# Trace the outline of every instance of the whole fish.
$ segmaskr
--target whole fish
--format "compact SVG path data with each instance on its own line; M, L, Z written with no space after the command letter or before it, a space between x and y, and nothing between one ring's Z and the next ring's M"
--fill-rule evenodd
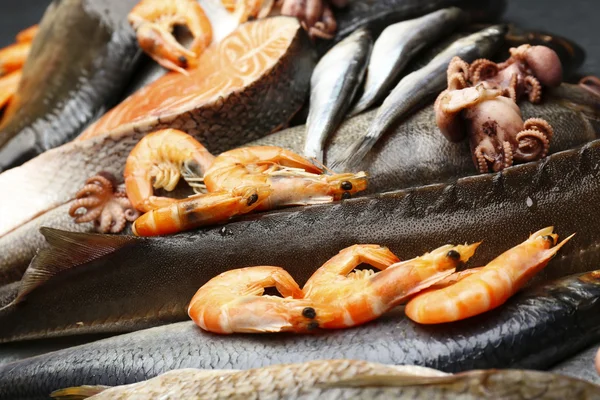
M100 115L116 102L135 67L140 54L134 33L127 20L127 14L138 0L55 0L48 8L40 24L40 30L33 42L32 48L23 70L23 75L19 89L6 112L7 117L0 127L0 171L16 166L45 151L58 146L74 138L91 120Z
M375 36L381 32L384 28L393 23L418 17L437 10L454 6L461 8L467 12L471 20L485 22L500 19L506 8L507 0L380 0L376 1L354 0L349 0L347 6L335 12L338 29L334 40L322 40L318 42L319 53L323 54L336 43L361 27L368 27Z
M36 398L47 395L53 390L82 385L117 385L137 382L174 369L187 368L216 369L239 369L258 368L275 364L328 359L354 359L394 365L419 365L449 372L494 368L545 369L600 339L600 276L597 272L573 276L525 290L509 300L504 306L468 320L450 324L425 326L418 325L405 318L400 310L389 314L373 323L342 331L329 331L306 335L251 335L220 336L204 332L189 321L113 337L0 366L0 398Z
M281 128L305 101L315 60L309 39L297 19L281 16L246 23L220 43L208 48L202 55L203 67L192 71L189 76L171 73L146 86L107 113L75 140L46 152L24 164L0 174L0 187L11 187L11 195L0 198L0 237L49 210L72 200L85 181L99 171L106 171L121 179L126 158L137 142L146 134L157 129L170 128L182 129L199 139L211 152L219 153ZM248 35L253 39L241 41L240 35ZM91 136L86 139L81 138L86 134Z
M586 398L600 396L600 386L573 378L544 372L525 370L477 370L454 375L444 374L435 370L420 367L386 365L355 360L321 360L303 363L276 365L243 371L184 369L171 371L144 382L111 388L89 387L69 388L51 393L54 399L72 399L72 395L99 393L88 398L96 400L105 399L126 399L132 396L139 400L159 398L164 399L197 398L210 400L252 397L282 399L423 399L492 399L496 400ZM515 393L515 384L519 389Z
M458 40L446 48L425 66L405 76L383 102L366 134L360 138L328 164L332 169L347 170L354 170L379 139L397 122L419 107L435 98L447 86L447 67L453 57L458 56L467 62L471 62L479 58L484 58L498 50L502 43L506 30L505 26L495 25Z
M378 193L410 187L442 182L475 174L468 143L451 143L445 139L437 127L433 105L429 105L411 116L377 143L360 165L361 170L367 171L369 175L368 193ZM555 135L550 146L551 153L567 150L596 139L600 133L600 98L591 94L577 85L563 84L558 88L545 91L543 104L536 105L526 102L519 105L524 119L537 117L545 119L554 127ZM331 137L325 150L325 163L340 156L344 150L362 136L374 119L378 111L372 110L345 121ZM250 145L270 145L283 147L296 152L301 151L304 141L304 126L298 126L276 133L250 143Z
M416 19L401 22L387 27L381 34L374 44L366 76L363 94L352 110L351 114L356 115L376 104L386 96L412 58L425 47L433 43L451 32L461 23L466 21L465 15L460 9L453 7L439 10Z
M339 203L306 207L252 216L222 226L160 238L143 238L72 233L43 228L43 233L53 247L38 252L22 282L19 300L0 311L0 341L10 341L77 334L129 331L186 319L186 306L197 289L213 277L230 269L258 265L282 266L301 284L320 266L343 248L359 243L374 243L385 246L404 260L415 257L449 242L459 243L484 241L472 259L472 265L483 265L540 228L554 224L557 234L578 233L537 277L543 279L591 269L600 262L600 225L593 220L600 197L600 139L579 148L554 154L538 162L515 166L498 173L465 177L449 184L436 184L343 201Z
M311 79L310 105L306 128L306 139L304 149L304 156L311 158L315 158L322 163L325 141L331 133L335 131L345 116L363 79L367 66L373 43L370 33L364 28L360 28L335 46L321 58L314 70Z

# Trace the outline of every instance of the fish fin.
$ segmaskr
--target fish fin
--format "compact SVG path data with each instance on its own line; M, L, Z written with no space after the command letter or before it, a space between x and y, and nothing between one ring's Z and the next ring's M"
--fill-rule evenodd
M50 397L60 400L76 400L85 399L91 397L104 391L112 387L108 386L103 386L99 385L95 386L84 385L86 386L71 387L54 391L50 394Z
M364 158L378 140L379 136L375 137L369 133L367 135L361 138L356 142L348 147L335 159L328 165L333 171L347 172L359 170Z
M33 259L22 277L17 297L2 309L7 308L22 301L26 295L44 284L54 276L60 273L106 256L126 246L142 239L130 236L118 235L110 235L70 232L46 227L42 227L39 232L44 236L50 247L39 251Z

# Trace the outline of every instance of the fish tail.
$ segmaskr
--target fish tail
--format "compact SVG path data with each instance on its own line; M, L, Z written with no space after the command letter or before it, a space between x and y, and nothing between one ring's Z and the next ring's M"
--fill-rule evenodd
M349 171L358 170L364 158L378 140L380 135L371 133L374 131L369 129L369 132L357 142L356 142L347 148L334 160L330 163L330 167L332 170L345 171Z
M50 397L61 400L74 400L85 399L91 397L104 391L110 388L110 386L101 386L103 385L92 386L84 385L86 386L71 387L54 391L50 394Z

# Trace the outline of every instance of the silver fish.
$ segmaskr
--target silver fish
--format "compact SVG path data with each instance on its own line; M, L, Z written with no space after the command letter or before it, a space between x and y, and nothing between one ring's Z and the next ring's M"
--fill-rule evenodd
M311 158L316 158L319 162L323 162L323 150L327 137L339 126L351 104L364 76L373 43L370 33L364 28L360 28L335 46L320 60L312 74L311 81L310 107L307 122L307 129L304 156Z
M458 8L452 7L439 10L421 17L391 25L384 30L374 44L366 76L363 94L351 111L351 115L356 115L368 109L383 99L389 92L411 59L425 47L453 31L460 23L465 21L466 17L464 12Z
M492 399L496 400L590 398L600 395L600 386L574 378L543 372L528 370L476 370L453 375L428 368L379 364L356 360L323 360L294 364L275 365L242 371L186 369L174 370L143 382L109 388L102 386L88 386L69 388L53 392L51 396L58 399L88 398L96 400L105 399L163 399L200 398L204 400L261 398L280 399L426 399Z
M424 67L404 77L388 97L384 101L366 135L345 150L330 165L331 169L348 170L355 169L379 139L398 121L424 103L431 100L446 87L446 70L450 61L453 57L458 56L468 62L484 57L497 50L501 44L507 27L500 25L494 25L456 41L449 46Z

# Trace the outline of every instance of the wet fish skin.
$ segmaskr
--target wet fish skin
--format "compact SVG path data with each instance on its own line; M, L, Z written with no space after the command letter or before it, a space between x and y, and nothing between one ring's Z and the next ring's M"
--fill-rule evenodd
M466 16L460 9L454 7L439 10L416 19L401 22L387 27L375 42L373 49L366 76L364 92L352 110L350 115L356 115L370 108L383 99L397 81L406 66L413 57L425 47L453 31L461 22L465 22Z
M600 376L594 368L592 368L597 351L600 343L595 343L594 345L577 355L553 367L551 371L555 373L571 376L589 381L600 385Z
M306 139L304 149L304 155L309 158L315 158L321 163L323 159L323 149L327 138L339 125L351 105L355 95L361 84L366 70L373 42L370 34L365 28L361 28L340 42L321 58L314 70L311 79L310 105L306 128Z
M218 369L246 369L284 363L326 359L340 359L349 358L394 365L420 365L448 372L493 368L544 369L600 339L600 280L597 271L595 276L591 274L572 276L523 290L501 307L474 318L450 324L425 326L416 324L405 318L401 310L397 310L372 323L346 330L321 332L310 335L237 335L225 337L204 332L189 321L118 336L0 366L0 397L13 398L47 396L52 390L81 385L117 385L137 382L174 369L187 368Z
M127 21L127 13L138 2L134 0L117 1L113 0L55 0L49 7L40 24L40 30L33 43L30 55L23 69L23 77L17 94L6 112L10 115L0 128L0 172L21 164L37 155L72 139L91 121L116 102L135 67L141 53L138 48L134 32Z
M478 370L450 376L437 371L419 367L386 365L355 360L318 360L304 363L277 365L243 371L184 369L171 371L144 382L106 389L97 387L101 392L89 399L126 399L133 395L137 400L159 398L164 399L197 398L208 400L243 398L250 396L281 399L407 399L482 399L509 400L528 399L549 400L600 395L600 386L568 377L538 371L518 370ZM52 393L53 398L62 399L73 398L67 396L79 393L79 389L95 389L90 388L70 388Z
M485 58L494 53L501 45L507 27L500 25L495 25L458 40L445 49L424 67L405 76L392 91L384 101L366 134L355 143L346 149L340 156L329 163L329 167L336 170L350 171L356 169L360 163L375 144L396 123L418 107L434 99L445 87L447 78L446 73L448 65L453 57L458 56L467 62L471 62L479 58Z
M418 17L439 9L455 6L465 10L473 21L487 21L500 18L504 12L507 4L506 0L380 0L376 1L350 0L345 8L335 12L338 29L334 40L322 40L318 42L318 49L321 55L338 42L359 28L364 26L368 27L372 34L376 36L388 25L401 21Z
M187 319L186 306L196 290L212 277L229 269L257 265L275 265L283 267L301 284L322 264L345 247L359 243L375 243L386 246L403 259L409 259L447 243L484 242L470 262L474 265L483 265L542 227L553 225L560 235L578 233L537 277L543 279L591 269L600 263L600 227L590 216L596 214L596 204L600 203L600 168L600 140L596 140L580 148L555 154L541 161L511 167L500 173L470 176L451 183L425 186L318 206L303 207L248 217L226 225L167 237L122 240L123 236L113 236L114 249L97 258L99 244L106 248L108 237L47 230L57 247L40 252L31 267L58 269L77 266L60 273L27 295L24 301L0 311L0 341L9 341L79 334L124 332Z
M472 163L470 150L467 143L449 143L436 126L433 105L429 105L409 118L381 139L367 155L359 167L369 173L369 187L366 193L378 193L417 186L448 181L477 173ZM542 104L536 105L524 101L520 106L524 119L538 117L547 120L554 128L556 133L550 146L550 152L554 153L574 148L598 138L600 131L600 99L576 85L564 84L557 88L545 91ZM378 111L372 110L345 121L331 137L325 150L325 162L338 158L343 151L358 140L368 129ZM250 143L250 145L270 145L284 147L296 152L301 151L304 141L304 126L299 126L276 133Z

